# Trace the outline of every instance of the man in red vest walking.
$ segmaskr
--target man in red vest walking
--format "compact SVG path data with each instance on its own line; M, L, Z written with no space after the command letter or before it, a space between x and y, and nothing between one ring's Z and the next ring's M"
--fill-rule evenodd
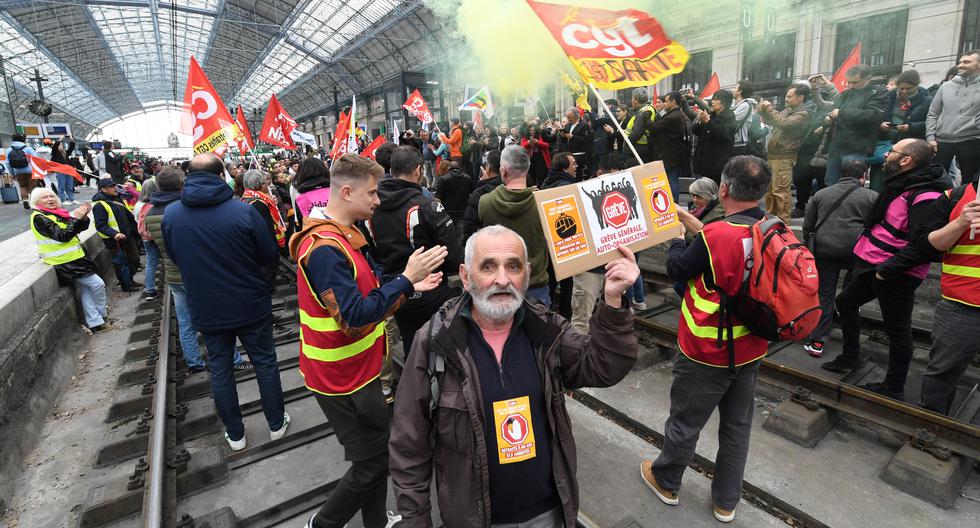
M942 414L949 414L956 392L956 384L980 349L980 342L968 329L980 327L980 203L977 199L977 183L973 182L946 192L934 201L926 228L929 233L927 240L931 248L944 253L942 260L941 291L942 297L937 306L933 318L934 323L933 340L929 363L923 376L921 396L921 406Z
M322 508L307 523L307 528L341 528L360 510L365 528L381 528L389 524L385 511L387 488L389 423L388 412L379 377L384 356L388 353L384 322L412 293L431 290L442 281L442 273L432 273L444 262L447 252L444 246L416 250L409 258L403 273L386 277L365 252L368 241L355 223L370 219L379 202L376 185L383 174L382 167L370 159L348 153L331 166L330 185L331 198L322 215L315 211L304 223L305 228L290 239L290 254L298 263L297 281L301 328L300 371L345 450L345 458L353 463L330 494Z
M687 282L678 331L678 353L674 367L669 418L666 423L664 448L656 461L644 460L640 467L642 480L667 505L678 505L682 476L693 458L699 435L715 408L719 408L719 446L716 462L716 475L712 483L712 499L715 517L722 522L732 522L740 497L742 481L748 451L754 404L754 392L759 362L767 352L767 340L753 334L733 315L730 327L722 321L719 311L722 300L719 290L734 297L740 289L751 252L750 224L765 216L758 204L769 188L772 173L765 161L753 156L736 156L724 166L718 195L724 210L731 213L727 218L705 226L692 217L683 222L697 234L689 247L681 237L672 242L665 263L671 280ZM729 349L728 332L732 334L733 355Z

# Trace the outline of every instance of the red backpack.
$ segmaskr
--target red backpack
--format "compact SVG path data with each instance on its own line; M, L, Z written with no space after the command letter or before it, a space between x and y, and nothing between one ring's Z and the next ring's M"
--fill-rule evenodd
M751 257L746 266L745 278L738 294L733 298L724 298L723 314L734 314L753 334L771 341L800 341L806 339L817 325L821 314L818 292L819 288L818 274L814 258L809 250L779 218L769 217L759 220L747 217L741 219L751 224L752 244ZM730 328L732 318L728 317L724 320Z

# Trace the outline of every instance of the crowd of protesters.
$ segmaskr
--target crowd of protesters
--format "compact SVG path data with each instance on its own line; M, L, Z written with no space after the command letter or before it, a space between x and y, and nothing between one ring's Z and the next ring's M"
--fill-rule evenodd
M578 505L574 447L562 390L616 384L638 358L632 313L646 307L636 256L623 246L612 263L556 282L533 194L661 159L677 202L685 178L691 208L678 211L687 235L671 242L665 267L683 301L665 447L657 459L640 462L641 479L663 503L674 506L699 434L715 408L722 409L712 501L715 518L730 523L738 506L751 429L754 385L767 340L746 331L722 343L720 302L740 289L750 224L770 214L788 224L802 216L802 233L819 269L821 320L802 348L820 358L838 310L843 334L843 352L821 367L841 374L862 367L859 307L877 298L890 344L886 377L863 388L902 401L912 355L911 323L915 294L933 262L942 261L942 297L936 311L933 347L918 404L948 414L959 378L980 349L963 329L980 323L980 241L973 236L980 223L976 179L980 164L980 51L961 56L955 73L934 89L923 88L916 70L903 71L885 87L872 83L872 68L862 64L846 70L846 89L840 92L821 75L790 85L779 102L757 97L749 80L700 100L688 89L650 100L646 88L632 91L629 102L604 101L605 112L571 108L558 120L531 117L514 126L484 126L452 117L445 130L407 130L376 150L372 159L353 153L325 162L315 155L279 155L235 163L207 153L179 163L117 155L108 141L95 156L79 155L97 179L94 201L68 213L70 177L36 185L14 165L42 258L80 289L87 327L96 332L112 327L105 310L105 286L77 238L92 223L112 257L119 286L155 298L158 262L174 298L184 359L190 371L210 370L213 396L231 450L247 447L233 373L254 368L271 439L281 439L290 427L276 360L271 302L280 258L296 262L301 343L299 368L352 465L307 524L308 528L341 527L360 511L365 526L429 526L433 490L446 526L574 526ZM393 321L401 338L404 363L396 397L392 392L389 330ZM498 443L509 434L521 442L537 430L528 451L514 451ZM52 159L72 157L75 143L68 138L51 147ZM384 514L390 472L398 514ZM140 253L147 255L144 285L131 278L142 267ZM35 151L18 135L11 150ZM199 332L207 348L206 362L197 344Z

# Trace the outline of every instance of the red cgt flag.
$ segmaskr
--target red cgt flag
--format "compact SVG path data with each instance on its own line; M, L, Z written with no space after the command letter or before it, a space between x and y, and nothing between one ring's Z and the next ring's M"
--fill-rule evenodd
M403 108L409 112L412 115L420 120L424 124L431 124L434 120L426 102L418 89L415 89L403 105Z
M250 151L254 151L254 142L241 106L239 105L236 111L236 121L239 131L239 135L236 139L238 146L240 152Z
M64 174L69 175L81 183L85 181L74 167L49 161L37 156L27 155L32 171L32 178L40 180L49 172Z
M617 11L538 2L527 0L530 6L561 46L577 71L585 80L599 88L612 90L652 85L668 75L682 72L690 56L684 47L666 35L657 19L642 11L634 9Z
M193 146L195 154L200 154L217 150L233 139L237 132L237 127L226 107L194 57L192 55L190 64L184 100L186 112L182 123L193 136Z
M258 139L277 146L290 150L295 150L296 146L291 137L291 133L297 126L296 122L282 107L275 94L272 94L263 123L263 126Z
M713 73L701 93L699 98L703 100L707 99L713 96L713 94L720 90L720 83L717 74Z
M378 148L385 143L385 139L384 135L378 135L360 154L361 156L369 158L373 160L375 159L375 153Z
M861 59L862 47L860 42L858 42L836 72L834 74L831 81L834 86L841 92L847 89L847 85L845 75L848 69L861 63Z
M335 133L333 145L330 154L331 160L335 160L339 157L347 153L348 137L350 133L350 114L346 112L341 112Z

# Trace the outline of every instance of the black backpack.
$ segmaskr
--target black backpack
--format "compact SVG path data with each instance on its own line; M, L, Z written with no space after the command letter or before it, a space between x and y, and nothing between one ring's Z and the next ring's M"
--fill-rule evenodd
M24 151L27 146L12 146L8 158L8 162L11 168L16 169L21 169L29 167L29 161Z

